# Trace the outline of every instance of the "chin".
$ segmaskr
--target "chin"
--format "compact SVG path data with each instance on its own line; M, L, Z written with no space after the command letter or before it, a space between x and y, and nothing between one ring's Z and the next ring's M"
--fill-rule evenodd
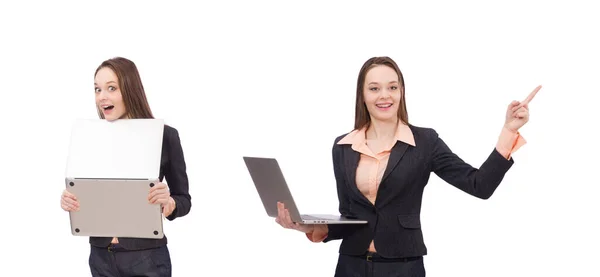
M394 116L374 116L372 117L372 121L383 122L394 122L398 119L397 118L394 114Z
M124 119L126 116L124 114L118 115L112 113L108 115L104 115L105 118L104 119L108 121L115 121L120 119Z
M112 115L106 116L105 114L105 120L110 121L115 121L119 119L119 117L116 117Z

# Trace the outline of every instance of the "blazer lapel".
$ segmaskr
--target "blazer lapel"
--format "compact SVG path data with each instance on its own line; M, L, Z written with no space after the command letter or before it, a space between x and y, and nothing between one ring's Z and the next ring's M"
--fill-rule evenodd
M355 151L349 146L344 148L343 154L344 166L344 170L346 178L346 183L349 187L350 191L351 191L367 204L371 206L371 202L360 192L356 183L356 171L359 163L360 157L360 153Z
M384 196L388 196L384 194L380 194L383 189L387 185L386 180L393 171L397 166L407 150L409 145L403 142L398 141L392 149L388 162L386 169L380 183L377 193L376 202L375 202L378 207L382 207L388 202L390 198Z
M409 145L403 142L399 141L393 146L392 151L391 151L387 166L383 176L381 180L381 184L382 186L387 178L398 164L399 162L402 158L408 148Z

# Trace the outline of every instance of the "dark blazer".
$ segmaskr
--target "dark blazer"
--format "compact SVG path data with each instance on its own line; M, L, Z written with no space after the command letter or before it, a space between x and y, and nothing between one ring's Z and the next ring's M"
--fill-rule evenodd
M170 190L171 197L176 201L176 208L171 215L166 218L171 221L188 214L191 208L191 197L189 193L189 187L184 156L178 132L175 128L165 125L163 136L163 142L159 178L161 183L165 177ZM134 250L148 249L158 247L167 244L167 237L165 236L161 239L125 238L119 238L119 244L127 249ZM90 237L89 241L91 245L101 247L108 247L112 241L112 237Z
M351 149L351 145L337 144L345 135L336 138L332 151L335 179L336 177L339 202L339 212L344 216L368 220L368 224L360 225L330 224L328 236L323 242L342 239L339 254L356 255L364 255L373 239L377 251L381 256L393 258L422 256L427 254L420 223L420 213L423 192L432 171L448 183L469 194L484 199L490 198L514 162L505 158L494 149L479 169L472 167L455 155L433 129L409 125L414 137L416 147L397 140L392 150L378 190L376 200L374 205L360 192L355 181L356 171L361 154Z

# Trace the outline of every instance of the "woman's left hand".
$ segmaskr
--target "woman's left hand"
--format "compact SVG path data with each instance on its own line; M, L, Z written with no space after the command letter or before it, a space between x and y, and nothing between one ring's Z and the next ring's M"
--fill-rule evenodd
M541 88L541 84L533 90L523 102L514 101L509 105L507 110L506 117L505 127L509 130L513 132L517 132L521 127L527 123L529 119L529 115L528 104L534 97Z
M167 185L161 182L158 182L151 188L148 195L148 199L151 204L160 204L163 209L163 214L166 218L172 213L175 208L175 203L174 199L170 195L170 193Z

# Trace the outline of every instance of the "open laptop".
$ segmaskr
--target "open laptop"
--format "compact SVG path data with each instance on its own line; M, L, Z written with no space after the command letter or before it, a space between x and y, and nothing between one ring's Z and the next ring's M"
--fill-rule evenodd
M66 189L77 197L80 205L79 211L70 212L71 233L76 236L151 238L159 239L163 237L163 220L160 204L149 204L148 195L151 188L158 182L162 149L164 121L159 119L123 119L110 122L102 119L79 119L73 124L67 162L65 182Z
M338 215L314 214L308 215L300 213L294 201L277 160L273 158L247 157L243 157L246 165L267 213L271 217L278 217L277 202L282 202L288 210L291 218L293 222L307 224L364 224L369 223L365 220L353 219Z

